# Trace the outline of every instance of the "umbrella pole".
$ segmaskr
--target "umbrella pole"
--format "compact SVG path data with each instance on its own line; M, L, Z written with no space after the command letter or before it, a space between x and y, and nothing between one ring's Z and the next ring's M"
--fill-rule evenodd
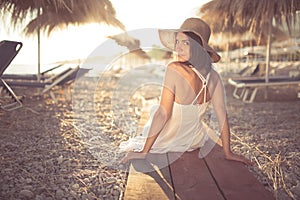
M272 19L274 18L270 17L269 19L268 26L268 31L267 44L266 57L266 61L265 78L265 82L268 83L269 81L269 75L270 63L271 53L271 49L272 39L271 41L272 35ZM266 87L265 90L264 98L267 99L268 97L268 87Z
M40 81L40 29L38 29L38 68L37 81Z
M265 82L268 83L269 81L269 75L270 65L271 53L272 35L272 25L274 14L274 6L275 6L273 1L271 1L270 4L270 9L268 17L267 26L268 24L268 33L267 44L266 65L265 78Z
M269 74L270 64L271 50L271 46L272 40L271 42L272 28L272 23L269 23L268 29L269 29L268 31L267 46L266 59L265 80L266 83L269 82Z
M40 67L40 24L38 21L38 30L37 35L38 33L37 37L38 35L38 69L37 80L39 83L40 79L40 74L41 76ZM38 8L38 16L40 16L40 8ZM36 18L39 19L39 17Z

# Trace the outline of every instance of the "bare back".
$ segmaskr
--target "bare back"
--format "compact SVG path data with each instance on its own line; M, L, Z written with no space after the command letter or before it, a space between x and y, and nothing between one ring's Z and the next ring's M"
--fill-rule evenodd
M174 71L168 74L172 76L173 84L175 84L174 95L175 93L175 102L181 104L186 105L191 104L196 97L198 93L199 93L203 86L203 82L202 81L192 68L183 64L177 63L172 64L171 69ZM200 94L196 101L196 104L201 104L210 100L210 96L208 90L208 88L204 88L206 89L206 99L204 102L204 97L205 91L203 90Z

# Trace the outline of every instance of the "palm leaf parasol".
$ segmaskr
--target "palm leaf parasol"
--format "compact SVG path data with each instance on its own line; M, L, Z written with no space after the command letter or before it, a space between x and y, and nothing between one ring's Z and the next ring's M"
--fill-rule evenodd
M204 13L204 17L205 16L211 20L210 24L212 24L212 30L218 30L214 28L223 27L220 31L228 31L237 32L241 31L248 30L256 35L260 38L264 35L266 36L267 51L266 54L266 74L265 81L268 82L269 80L269 72L271 48L272 38L272 33L277 30L273 28L273 24L281 24L285 23L287 25L289 32L290 32L296 19L293 17L300 8L300 0L251 0L253 1L245 0L212 0L201 7L199 11L200 13Z
M141 50L140 44L140 40L135 38L131 36L126 32L121 34L110 36L108 36L108 38L113 39L118 45L126 47L130 52L140 57L141 58L146 59L150 59L150 58L147 54L142 48Z
M55 28L63 28L69 25L79 25L92 22L101 23L118 27L124 30L125 28L123 24L115 17L116 13L110 1L108 0L86 0L84 1L76 0L5 0L0 0L0 9L3 13L8 15L14 28L24 25L24 33L27 35L37 34L38 38L38 77L40 77L40 32L44 32L49 35ZM28 22L28 17L31 20Z

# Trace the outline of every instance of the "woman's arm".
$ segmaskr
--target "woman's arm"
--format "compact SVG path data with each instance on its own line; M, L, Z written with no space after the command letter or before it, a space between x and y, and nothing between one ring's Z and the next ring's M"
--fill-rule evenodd
M221 133L221 138L224 152L225 156L226 159L231 160L242 162L248 165L253 165L253 163L249 160L247 159L243 156L235 154L231 151L230 144L230 130L227 115L226 116L224 122L224 124Z
M213 107L218 119L219 127L221 135L221 139L224 152L225 156L225 158L229 160L233 160L242 162L246 164L252 164L251 161L250 161L242 156L235 154L231 152L230 141L230 130L227 113L226 107L225 96L225 91L224 86L220 77L216 72L214 72L217 77L217 79L215 79L216 83L216 86L212 94L213 94L211 98L212 100Z
M230 131L228 122L226 106L225 97L225 91L221 78L217 72L213 71L213 75L211 77L212 80L215 84L216 82L214 90L211 94L212 94L211 98L213 107L217 117L219 126L219 130L221 134L221 140L225 155L229 153L230 151Z
M156 139L163 128L165 124L169 119L171 115L173 107L174 99L174 93L168 87L164 85L163 88L161 98L160 105L153 117L153 118L146 141L144 147L142 151L144 153L148 153L150 150Z
M167 68L166 70L163 88L160 101L160 105L153 117L153 118L149 131L148 136L143 149L142 152L147 154L150 150L156 139L166 123L170 117L172 113L173 105L175 98L175 85L174 80L176 80L175 65L176 64L170 64Z
M130 160L133 159L143 159L150 150L157 138L159 134L170 117L172 113L173 105L175 98L175 85L174 80L176 80L176 73L173 65L172 64L168 66L165 74L165 78L161 96L160 105L153 117L153 118L145 144L143 150L140 152L129 152L121 161L121 163L125 163Z

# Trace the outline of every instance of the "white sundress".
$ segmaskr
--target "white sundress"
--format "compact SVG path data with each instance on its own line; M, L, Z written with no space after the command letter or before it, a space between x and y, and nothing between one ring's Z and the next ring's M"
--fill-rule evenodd
M184 105L174 102L172 113L171 117L166 123L153 145L149 153L183 152L190 151L202 147L208 138L207 131L207 126L203 123L201 119L206 110L208 106L209 102L205 102L206 98L206 89L210 74L208 74L206 80L196 69L192 68L199 77L203 84L203 85L199 92L191 104ZM153 116L157 108L152 109L150 117L148 121L143 128L142 135L137 137L131 138L127 141L121 143L119 148L123 151L138 151L142 150L145 142L152 122ZM201 104L195 104L199 96L204 89L204 102Z

